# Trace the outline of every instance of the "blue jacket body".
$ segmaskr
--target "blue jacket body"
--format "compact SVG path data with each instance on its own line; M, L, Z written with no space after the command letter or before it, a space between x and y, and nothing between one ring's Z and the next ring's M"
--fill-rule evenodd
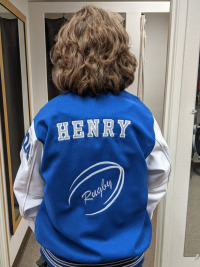
M144 253L150 245L152 235L151 216L148 210L148 168L147 159L155 147L156 140L155 125L155 120L149 109L135 96L123 90L118 96L111 93L101 95L97 97L81 96L71 93L65 93L51 100L38 112L33 121L32 128L33 133L29 130L28 142L26 136L22 146L22 150L29 165L38 166L41 179L44 183L43 190L36 200L31 199L29 203L40 203L35 205L30 204L27 210L21 212L24 217L34 218L34 228L36 240L41 244L41 253L50 266L75 266L74 263L87 266L138 266L144 261ZM36 177L32 184L32 188L37 186ZM17 182L16 180L15 191L17 197ZM40 145L40 152L37 150ZM167 182L166 178L162 181Z

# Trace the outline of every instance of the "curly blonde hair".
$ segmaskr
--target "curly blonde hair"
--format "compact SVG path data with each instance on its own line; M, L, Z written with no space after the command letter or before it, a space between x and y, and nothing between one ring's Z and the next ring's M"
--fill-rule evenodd
M56 42L50 53L50 59L53 64L52 75L52 79L56 87L63 93L71 91L80 95L87 95L96 96L102 93L112 92L114 94L118 94L132 83L135 77L134 75L137 65L136 57L130 52L129 41L129 36L123 26L123 17L117 13L104 10L104 9L89 5L84 7L73 15L70 21L63 25L56 36Z

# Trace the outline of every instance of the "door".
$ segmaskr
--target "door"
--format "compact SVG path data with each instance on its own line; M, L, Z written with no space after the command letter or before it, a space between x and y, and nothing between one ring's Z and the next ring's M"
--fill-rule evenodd
M172 4L171 31L170 35L169 56L167 80L167 92L165 104L164 135L169 145L172 157L172 173L166 197L158 212L158 219L156 253L156 258L155 267L199 267L200 265L200 197L200 173L198 170L200 159L198 154L199 150L199 140L198 129L200 117L198 107L200 103L199 98L198 70L199 56L200 26L200 18L199 14L200 8L200 0L174 0Z

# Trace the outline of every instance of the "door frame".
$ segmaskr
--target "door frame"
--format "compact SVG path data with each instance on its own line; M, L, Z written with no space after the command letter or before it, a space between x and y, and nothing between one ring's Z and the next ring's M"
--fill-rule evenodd
M200 11L200 0L173 0L171 3L171 20L169 47L168 65L166 77L166 89L163 128L163 134L170 148L172 160L172 170L166 196L160 204L158 208L156 243L155 258L155 263L154 267L173 267L177 266L186 267L190 266L195 267L199 267L200 261L192 257L183 257L186 223L188 195L190 171L192 142L194 118L192 111L195 107L195 101L197 81L200 35L200 17L198 12Z
M3 179L2 175L3 175L2 171L1 162L1 154L0 156L0 238L0 266L8 266L10 267L9 247L8 240L7 225L6 216L5 203L5 199L4 188ZM2 137L0 132L0 138ZM2 152L1 150L0 153Z

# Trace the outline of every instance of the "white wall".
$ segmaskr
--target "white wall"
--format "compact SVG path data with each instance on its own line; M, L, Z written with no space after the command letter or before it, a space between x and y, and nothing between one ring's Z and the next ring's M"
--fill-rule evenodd
M150 109L161 127L162 121L164 98L165 77L167 50L168 28L169 14L165 13L145 13L146 22L145 26L146 32L146 61L144 71L144 87L145 85L144 94L144 102Z
M34 116L43 105L47 103L48 99L47 93L46 68L45 41L44 19L45 13L68 13L75 12L84 6L88 4L92 4L92 2L56 2L47 3L35 2L29 2L30 39L30 43L32 70L32 84L33 92L34 112ZM155 3L157 2L148 2L144 3L136 2L132 3L112 2L95 2L94 4L98 7L102 7L108 10L119 12L126 12L126 29L130 37L130 42L131 52L135 53L137 60L139 55L140 27L140 17L142 12L169 12L169 2ZM129 86L128 91L134 94L137 92L137 88L138 68L135 74L135 80L133 84Z

